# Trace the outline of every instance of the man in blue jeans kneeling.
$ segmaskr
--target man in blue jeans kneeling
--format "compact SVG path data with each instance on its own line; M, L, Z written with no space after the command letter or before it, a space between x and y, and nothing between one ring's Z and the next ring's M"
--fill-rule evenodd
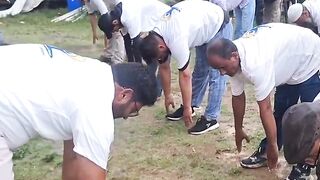
M257 151L247 158L242 160L240 164L245 168L256 168L268 165L270 169L275 169L277 164L278 156L278 152L282 146L282 139L281 122L284 112L291 106L297 103L300 97L300 102L309 102L313 101L320 91L320 81L319 77L320 61L320 38L310 30L292 25L277 23L272 23L259 26L246 33L242 38L234 41L223 39L217 41L209 45L208 52L209 65L220 70L221 74L227 74L231 77L232 101L235 123L235 138L238 151L241 151L242 143L243 139L250 140L243 130L243 121L245 110L245 98L244 85L248 82L253 84L257 102L259 106L260 116L265 131L266 137L261 142ZM292 171L289 180L300 179L304 174L307 165L299 164L297 166L301 171ZM274 113L271 106L271 100L272 92L274 88L276 89L274 97Z

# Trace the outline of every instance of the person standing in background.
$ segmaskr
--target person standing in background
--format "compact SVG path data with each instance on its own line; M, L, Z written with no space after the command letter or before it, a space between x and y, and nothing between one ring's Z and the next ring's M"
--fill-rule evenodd
M209 1L215 4L216 4L226 11L230 11L234 10L236 18L236 21L234 38L237 39L242 36L245 32L253 28L253 24L255 15L255 4L256 6L255 0L211 0Z
M281 15L280 6L281 0L264 0L263 20L264 25L265 23L280 22Z
M100 60L111 64L121 63L125 61L126 54L125 53L124 41L121 33L119 32L115 32L110 36L112 37L107 37L108 39L104 38L105 46L104 52L103 54L100 58ZM98 10L101 15L106 13L113 9L116 3L116 0L84 0L88 13L90 17L89 17L92 30L92 34L93 44L95 44L98 39L97 30L97 17L95 13Z

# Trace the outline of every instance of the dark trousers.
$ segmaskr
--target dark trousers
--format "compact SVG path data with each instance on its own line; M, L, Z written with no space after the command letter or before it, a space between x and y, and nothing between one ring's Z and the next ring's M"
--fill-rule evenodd
M277 142L279 150L281 149L282 145L282 118L286 110L293 105L297 104L299 99L299 97L301 102L312 102L317 95L319 94L320 90L320 83L319 72L318 72L310 78L304 82L296 85L290 85L286 84L276 87L276 90L274 100L274 115L276 123L277 129ZM263 153L266 151L267 141L266 137L260 142L261 152Z
M255 18L256 24L257 26L262 24L263 22L263 12L264 4L264 0L254 0L256 1L255 14Z

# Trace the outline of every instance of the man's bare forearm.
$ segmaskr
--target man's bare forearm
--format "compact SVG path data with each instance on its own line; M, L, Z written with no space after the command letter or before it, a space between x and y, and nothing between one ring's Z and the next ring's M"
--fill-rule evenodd
M234 117L235 129L236 131L241 130L242 130L243 124L243 120L245 112L245 106L246 100L245 102L246 96L245 98L245 93L244 91L241 95L237 96L232 96L232 105Z
M160 65L159 68L160 77L165 97L168 97L171 93L171 70L169 62L167 62L165 63Z
M92 33L95 35L97 32L97 19L96 15L92 14L89 15L91 28L92 29Z
M191 108L192 90L191 73L188 67L183 71L179 71L179 83L181 91L183 103L184 108Z
M260 117L264 128L268 143L272 145L276 144L277 142L277 133L275 119L273 115L273 113L270 100L270 96L269 96L262 101L259 101L258 103L260 111Z

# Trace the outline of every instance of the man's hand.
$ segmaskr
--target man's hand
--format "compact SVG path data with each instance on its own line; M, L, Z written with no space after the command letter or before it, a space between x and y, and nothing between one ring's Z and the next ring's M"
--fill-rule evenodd
M278 156L278 147L276 143L272 144L269 144L268 142L267 149L267 156L268 166L269 170L273 170L277 168Z
M192 108L190 107L184 107L183 116L184 121L185 125L188 129L191 128L192 124L193 124L192 117Z
M95 32L93 32L92 36L93 44L96 44L96 42L98 39L97 33Z
M243 130L243 129L240 130L236 130L235 135L235 139L238 152L240 153L242 149L242 144L243 140L246 140L248 144L250 141L250 140L246 133Z
M260 112L260 116L266 135L268 143L267 148L267 152L268 166L270 170L276 169L278 157L277 136L277 129L275 119L273 115L273 113L270 100L270 94L263 100L258 102Z
M173 96L172 94L167 95L169 96L165 96L165 100L164 104L165 103L166 112L168 115L169 112L169 108L171 104L172 108L176 108L175 107Z

